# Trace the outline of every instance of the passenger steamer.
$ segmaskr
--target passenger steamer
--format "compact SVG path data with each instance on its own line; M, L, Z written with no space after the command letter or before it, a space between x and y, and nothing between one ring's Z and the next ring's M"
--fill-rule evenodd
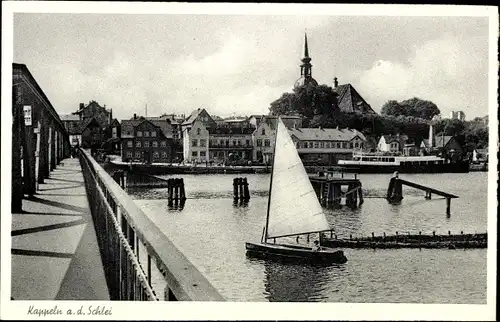
M387 155L372 153L366 154L357 152L353 154L353 160L339 160L338 165L343 167L345 171L353 171L359 173L392 173L395 171L402 173L465 173L469 172L469 163L465 161L452 162L451 160L432 155L428 156L403 156Z

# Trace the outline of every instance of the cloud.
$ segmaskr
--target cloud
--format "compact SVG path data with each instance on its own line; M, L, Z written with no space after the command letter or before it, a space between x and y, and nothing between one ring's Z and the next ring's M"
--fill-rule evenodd
M487 94L487 69L488 59L484 49L487 43L483 38L473 37L463 40L453 37L445 37L429 41L414 49L407 62L383 60L377 60L370 69L361 72L358 80L360 89L365 97L375 109L379 109L387 100L404 100L415 96L423 99L430 100L437 104L443 115L447 116L453 110L462 110L467 114L471 115L487 110L486 101L483 96ZM476 88L479 90L470 90Z

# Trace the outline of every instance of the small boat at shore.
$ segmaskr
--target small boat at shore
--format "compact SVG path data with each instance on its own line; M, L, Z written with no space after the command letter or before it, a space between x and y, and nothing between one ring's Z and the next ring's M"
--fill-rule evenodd
M246 242L246 249L247 256L269 259L288 260L294 262L305 262L313 264L326 264L345 263L347 259L343 251L321 246L321 232L332 230L327 221L317 197L293 142L282 120L279 117L276 135L276 140L273 165L271 173L270 188L266 217L266 221L260 243ZM302 235L305 234L318 234L317 247L312 247L282 243L276 243L276 239L281 238Z

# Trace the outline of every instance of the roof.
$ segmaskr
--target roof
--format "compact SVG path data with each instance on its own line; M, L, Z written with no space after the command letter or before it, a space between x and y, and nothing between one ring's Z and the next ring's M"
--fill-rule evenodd
M93 100L89 102L90 103L86 105L85 104L83 108L79 108L74 114L78 114L82 112L85 109L92 105L96 105L102 109L109 113L112 111L110 109L106 109L104 105L104 107L99 105L99 103Z
M404 136L390 135L382 135L382 137L384 137L386 143L394 142L395 141L401 144L404 144L405 142L406 141Z
M442 148L446 146L453 137L454 136L448 136L436 135L435 138L435 147L440 148Z
M302 141L351 141L354 137L359 136L362 140L366 140L365 136L360 132L356 130L344 129L322 128L303 128L299 129L288 129L290 135L293 135Z
M80 121L80 117L78 115L70 114L64 114L59 116L62 121Z
M136 119L122 120L121 125L121 138L134 138L134 128L144 122L149 122L161 130L161 131L166 138L171 137L172 135L171 131L167 130L169 125L166 118L165 120L154 117L152 119L148 118L141 117ZM130 132L132 134L126 134Z
M354 113L352 112L361 113L377 114L366 101L362 97L355 89L351 84L342 84L344 85L339 85L334 89L338 96L338 104L339 108L342 112L349 113Z
M192 124L204 110L203 108L198 108L198 109L193 111L189 117L181 124L185 125Z
M87 119L87 121L83 123L81 123L78 131L80 132L78 133L82 133L89 125L93 124L99 126L97 127L101 127L101 125L95 117L90 117L92 118Z
M479 154L484 154L482 155L488 154L488 149L475 149L476 153Z

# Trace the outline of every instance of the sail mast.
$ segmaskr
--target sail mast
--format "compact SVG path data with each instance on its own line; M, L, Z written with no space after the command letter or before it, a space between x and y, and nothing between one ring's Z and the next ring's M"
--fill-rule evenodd
M264 243L267 243L268 230L269 220L270 211L271 197L272 190L273 174L275 166L275 154L277 142L277 137L279 126L280 121L280 117L278 115L277 123L275 140L274 144L272 158L273 156L273 166L271 172L270 184L269 189L268 205L267 210L266 219L265 230Z

